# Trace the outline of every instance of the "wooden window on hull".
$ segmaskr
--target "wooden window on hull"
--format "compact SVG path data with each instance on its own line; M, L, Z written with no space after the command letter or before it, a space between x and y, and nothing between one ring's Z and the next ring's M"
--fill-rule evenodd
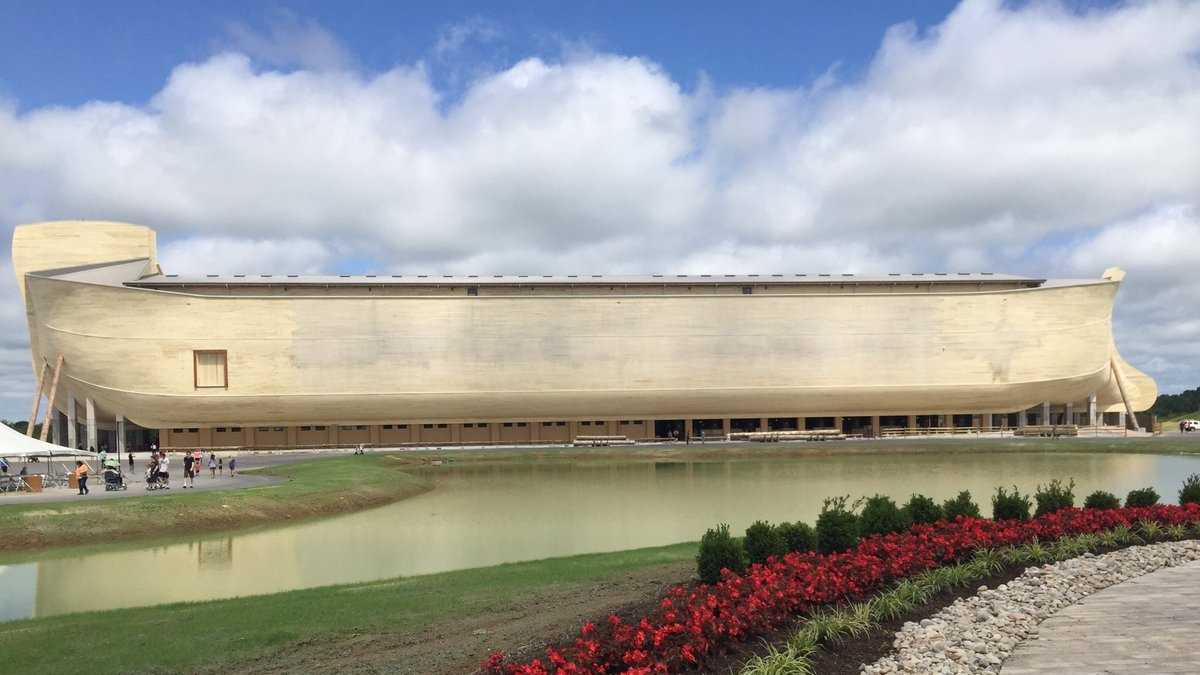
M227 355L226 350L194 350L194 388L228 388Z

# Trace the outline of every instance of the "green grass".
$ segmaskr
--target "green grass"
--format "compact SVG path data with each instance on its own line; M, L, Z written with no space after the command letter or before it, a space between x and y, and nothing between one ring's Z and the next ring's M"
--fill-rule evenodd
M91 673L144 672L173 672L201 667L219 671L222 664L244 661L269 652L272 648L307 638L378 632L413 634L440 620L485 615L534 593L577 588L634 570L692 560L697 546L694 542L620 552L582 555L382 581L308 589L255 597L76 614L0 624L0 644L4 644L0 673L79 673L78 654L89 655L86 670Z
M352 511L398 500L430 489L431 485L405 464L388 455L366 455L323 458L255 470L255 474L278 477L281 482L260 487L212 491L173 490L169 493L104 500L48 502L0 506L0 554L6 562L32 557L34 550L63 546L82 546L122 540L144 540L162 537L164 533L231 530L289 520Z
M1183 420L1193 420L1200 419L1200 410L1187 413L1182 413L1167 417L1161 417L1158 419L1162 422L1165 431L1173 427L1177 430L1179 422Z

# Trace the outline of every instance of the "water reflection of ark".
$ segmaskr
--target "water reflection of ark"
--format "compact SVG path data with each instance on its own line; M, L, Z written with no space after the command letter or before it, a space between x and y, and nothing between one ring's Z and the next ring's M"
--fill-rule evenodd
M34 617L35 613L38 572L38 562L14 565L0 566L0 622Z
M211 540L196 542L197 556L197 564L200 569L221 570L228 570L232 568L233 556L233 537L226 537L218 540Z
M222 537L138 550L121 551L83 557L70 557L2 568L6 570L17 569L28 591L27 597L13 591L8 582L0 592L3 602L0 616L8 620L61 614L67 612L203 599L210 597L213 585L224 586L233 567L234 553L234 537Z

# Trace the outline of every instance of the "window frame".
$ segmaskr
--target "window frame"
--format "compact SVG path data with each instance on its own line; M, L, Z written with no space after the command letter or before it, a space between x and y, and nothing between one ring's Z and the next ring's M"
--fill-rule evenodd
M224 349L215 349L197 350L193 350L193 375L194 389L218 389L216 388L228 389L229 377L228 351ZM224 384L220 385L198 385L198 358L200 354L221 354L223 361Z

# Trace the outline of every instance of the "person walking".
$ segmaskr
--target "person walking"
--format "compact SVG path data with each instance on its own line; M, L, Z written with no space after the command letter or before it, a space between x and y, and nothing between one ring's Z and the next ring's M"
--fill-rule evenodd
M217 458L218 466L218 475L223 476L224 465L223 458Z
M216 478L217 461L216 457L215 452L210 454L208 465L210 472L210 478Z
M87 483L89 468L83 461L77 460L76 465L75 473L78 483L78 494L80 496L89 494Z
M128 460L129 468L132 474L135 467L134 457L134 453L131 449L128 454Z
M236 457L231 457L229 465L231 478L232 477L236 476Z
M184 473L184 481L183 488L186 489L194 486L194 472L195 468L194 459L191 453L187 453L185 452L183 461Z
M157 466L157 473L162 476L162 484L164 489L170 489L169 484L169 457L165 451L160 451L158 454L159 458Z

